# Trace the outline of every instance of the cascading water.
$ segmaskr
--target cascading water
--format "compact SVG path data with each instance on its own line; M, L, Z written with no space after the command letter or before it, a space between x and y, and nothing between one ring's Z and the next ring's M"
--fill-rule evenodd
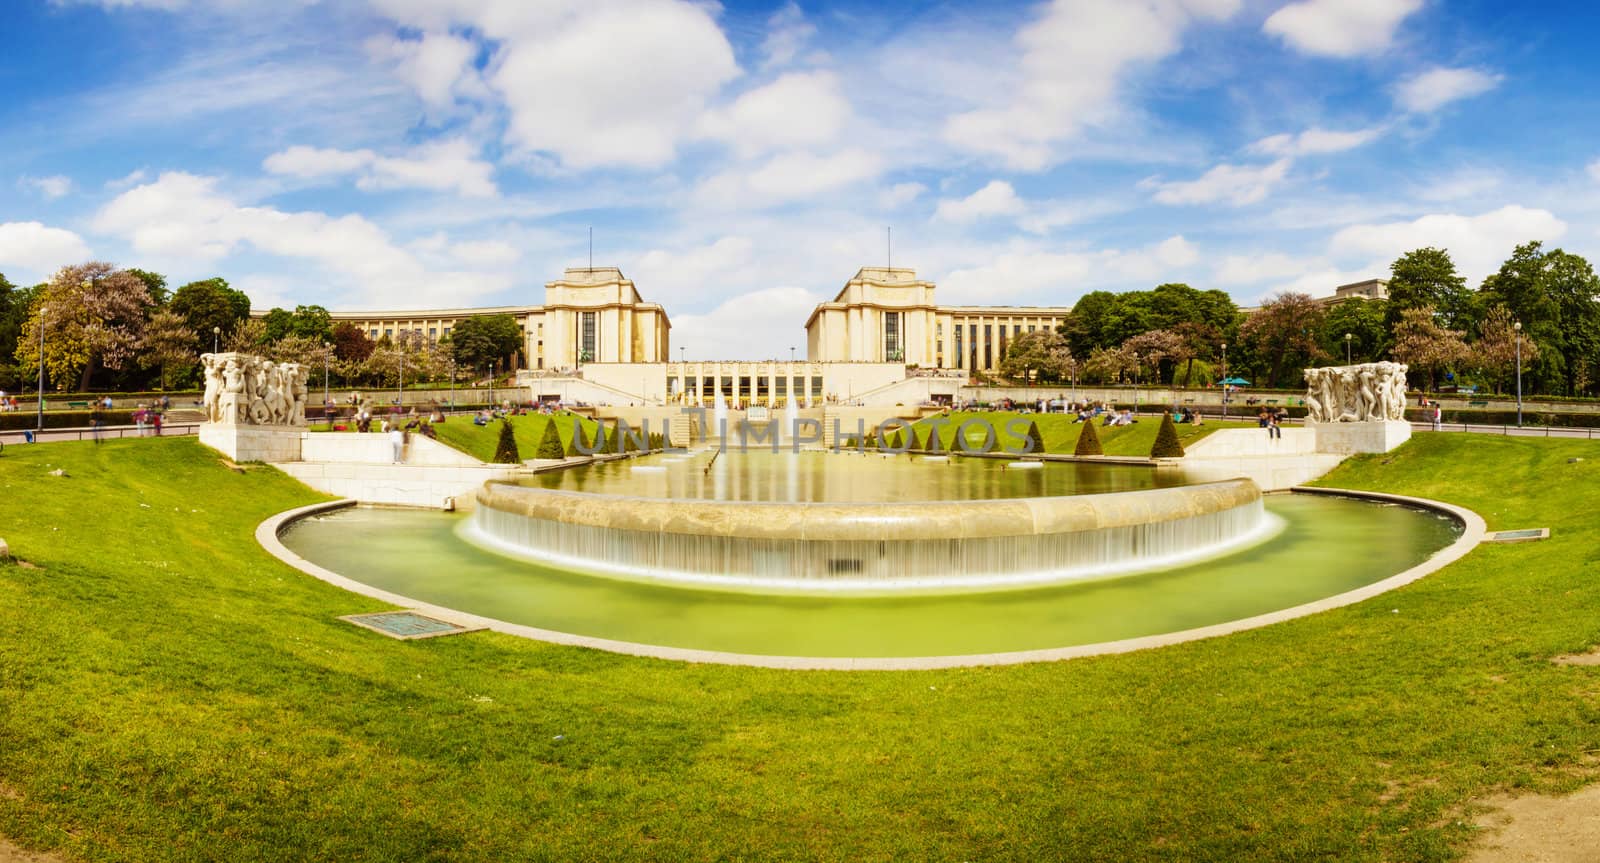
M1247 480L1111 493L992 499L888 502L796 502L792 494L798 461L772 473L788 480L765 500L727 500L741 467L736 462L710 479L711 499L640 497L496 484L484 487L466 535L498 550L586 572L703 587L764 591L881 593L1000 589L1115 576L1173 566L1233 550L1272 535L1278 523L1265 512L1259 488ZM914 472L943 468L906 462L897 469Z

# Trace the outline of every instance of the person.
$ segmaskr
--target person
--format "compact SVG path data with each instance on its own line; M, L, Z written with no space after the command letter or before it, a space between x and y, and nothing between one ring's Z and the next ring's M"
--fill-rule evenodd
M1437 432L1441 430L1442 420L1442 407L1435 402L1431 412L1432 430Z
M161 436L162 432L162 425L163 421L161 412L158 411L153 413L151 420L155 436Z
M1268 415L1267 410L1263 409L1258 412L1258 427L1264 429L1268 429L1269 425Z
M167 395L163 395L159 400L159 407L160 411L164 412L170 409L170 399Z
M1269 435L1269 439L1281 439L1281 435L1280 418L1277 413L1268 412L1268 423L1267 427Z
M405 434L397 425L391 426L386 420L385 423L393 452L393 463L400 464L403 460L404 456Z
M144 403L140 403L133 414L134 419L137 431L137 436L141 437L145 436L147 413Z

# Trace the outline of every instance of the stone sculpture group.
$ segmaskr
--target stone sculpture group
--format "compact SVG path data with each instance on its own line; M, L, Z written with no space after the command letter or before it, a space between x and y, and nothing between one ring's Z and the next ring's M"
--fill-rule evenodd
M226 425L259 425L304 426L309 372L298 363L277 363L255 355L236 353L206 353L201 356L205 376L204 408L208 422Z
M1304 374L1308 387L1306 401L1308 421L1324 423L1403 421L1406 402L1406 363L1379 362L1355 365L1305 369Z

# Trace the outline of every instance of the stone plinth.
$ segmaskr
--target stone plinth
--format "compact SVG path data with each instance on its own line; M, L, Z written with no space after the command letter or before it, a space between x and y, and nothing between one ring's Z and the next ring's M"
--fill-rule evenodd
M226 455L235 462L292 462L301 460L301 443L305 428L298 426L250 425L205 423L199 427L199 438L202 443Z
M1316 451L1320 453L1346 454L1389 452L1411 438L1411 427L1408 422L1396 420L1351 422L1308 422L1307 427L1316 435Z

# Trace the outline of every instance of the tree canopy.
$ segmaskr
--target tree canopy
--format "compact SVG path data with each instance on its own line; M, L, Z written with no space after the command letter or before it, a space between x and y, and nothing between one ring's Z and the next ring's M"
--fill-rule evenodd
M1448 251L1430 246L1407 252L1393 262L1388 287L1387 323L1392 330L1405 311L1424 306L1433 309L1439 320L1440 325L1448 329L1472 329L1477 319L1475 294L1468 289L1464 278L1458 274Z
M471 368L487 367L497 360L507 357L520 349L523 336L522 331L512 314L474 316L457 321L450 335L450 351L458 364Z

